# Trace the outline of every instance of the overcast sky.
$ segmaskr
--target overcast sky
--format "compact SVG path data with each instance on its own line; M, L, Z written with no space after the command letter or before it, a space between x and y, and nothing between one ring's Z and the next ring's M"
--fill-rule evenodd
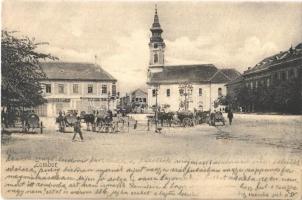
M41 51L50 53L60 58L61 61L84 62L95 63L95 55L97 55L97 62L107 71L117 78L122 92L128 91L144 85L146 81L146 75L149 59L149 52L148 45L150 34L149 30L153 20L155 2L102 2L90 1L86 2L76 1L26 1L6 0L2 5L2 27L33 37L38 41L49 42L49 45L41 47ZM295 46L302 41L302 2L251 3L217 2L213 3L205 2L157 2L160 23L164 31L163 35L166 45L166 64L198 64L213 63L219 68L226 67L235 68L242 72L265 57L288 49L291 45Z

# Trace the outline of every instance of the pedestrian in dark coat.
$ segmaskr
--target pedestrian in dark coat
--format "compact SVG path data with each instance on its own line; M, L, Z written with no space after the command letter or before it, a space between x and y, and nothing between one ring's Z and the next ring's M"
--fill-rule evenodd
M232 110L231 109L228 111L228 116L230 126L232 124L233 114Z
M75 141L75 138L77 134L78 133L81 139L82 142L83 140L83 136L81 130L81 121L80 117L77 117L77 120L74 125L74 135L72 139L72 141Z

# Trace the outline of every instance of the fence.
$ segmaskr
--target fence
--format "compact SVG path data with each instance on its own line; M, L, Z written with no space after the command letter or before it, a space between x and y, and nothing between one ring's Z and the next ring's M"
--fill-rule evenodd
M123 132L129 132L130 130L143 131L150 131L151 127L151 122L149 120L145 120L143 119L137 120L131 117L126 117L128 118L123 118L125 119L121 122L118 122L118 126L120 131Z

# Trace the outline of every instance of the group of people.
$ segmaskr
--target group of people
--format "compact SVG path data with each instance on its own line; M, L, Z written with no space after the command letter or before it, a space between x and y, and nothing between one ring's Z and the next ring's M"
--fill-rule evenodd
M76 118L76 121L72 123L73 128L74 130L74 134L72 140L73 142L78 134L82 142L83 140L84 142L83 134L81 128L81 117L77 114L79 113L75 111L68 114L71 115ZM61 127L65 126L65 125L67 121L66 116L64 111L60 111L59 114L57 122L60 124L60 131L64 132L61 129ZM113 112L110 110L108 110L106 115L109 120L112 121L113 116ZM94 115L96 116L100 113L94 111L93 114Z

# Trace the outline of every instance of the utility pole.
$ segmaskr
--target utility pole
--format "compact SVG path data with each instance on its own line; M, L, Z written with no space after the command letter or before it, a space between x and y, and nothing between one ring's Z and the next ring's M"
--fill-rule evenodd
M210 82L210 114L212 111L212 94L211 81Z
M110 92L108 92L107 97L107 107L109 111L110 103Z

